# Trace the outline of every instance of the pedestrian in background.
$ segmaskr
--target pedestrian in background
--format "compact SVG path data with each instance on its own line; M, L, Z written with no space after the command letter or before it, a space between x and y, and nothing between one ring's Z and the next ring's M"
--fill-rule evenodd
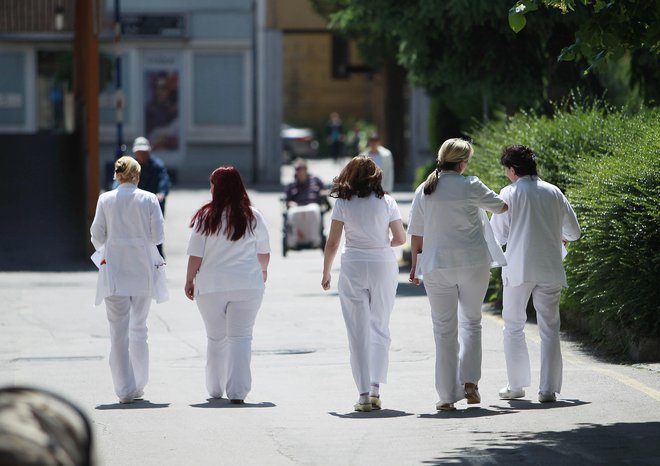
M163 217L165 213L165 201L171 187L171 182L165 165L161 159L151 153L151 146L148 139L142 136L135 139L132 149L134 155L141 167L141 173L138 188L155 194L158 200ZM159 253L164 257L162 244L158 246Z
M367 147L360 155L366 156L370 157L383 172L383 178L382 185L385 192L390 193L393 191L394 183L394 170L393 157L391 151L381 145L381 140L379 134L374 132L368 136Z
M329 117L329 119L326 124L326 140L330 150L330 154L333 160L337 161L339 157L343 157L344 145L344 132L343 123L338 113L336 112L332 112Z
M334 180L330 196L337 198L333 209L331 226L324 254L322 289L329 290L331 283L331 268L341 240L342 232L346 232L345 246L341 258L341 271L338 283L339 298L348 334L352 372L359 394L358 402L354 406L355 411L368 411L381 408L379 385L387 382L390 340L389 323L398 284L398 264L392 247L404 244L406 239L400 213L395 200L384 192L381 184L382 172L370 158L359 156L352 159Z
M263 298L270 254L268 231L262 214L251 206L250 200L238 171L233 167L218 167L210 176L212 199L195 213L190 223L192 230L187 252L189 256L184 292L187 297L195 300L205 325L207 336L206 386L210 397L221 398L225 395L235 404L242 404L251 388L251 346L254 323Z
M95 248L99 273L97 286L96 305L104 301L110 328L111 347L109 360L115 392L121 403L128 403L143 397L143 391L148 381L149 365L149 354L146 323L152 298L161 303L168 299L164 263L156 248L164 240L164 223L162 213L155 195L137 187L140 177L140 165L133 157L123 156L115 162L114 178L120 184L116 189L103 193L98 200L95 217L91 226L91 240Z
M501 266L504 260L499 246L492 241L489 246L487 239L493 239L484 209L497 213L506 211L507 204L475 176L462 176L473 154L473 146L463 139L449 139L443 143L438 153L437 167L417 189L411 208L408 232L411 236L412 265L409 281L419 285L421 276L430 303L436 348L435 383L439 399L435 407L440 411L455 410L454 403L466 397L469 405L481 403L478 385L481 375L482 350L481 339L481 308L488 288L491 266Z
M526 309L531 295L537 315L537 320L541 341L541 366L538 398L540 402L555 402L562 385L562 360L559 335L560 325L559 302L562 288L567 286L563 263L562 243L579 239L581 232L575 213L570 204L559 188L540 179L537 174L536 155L530 148L522 145L513 145L505 148L501 156L501 163L511 184L501 190L500 195L509 206L507 214L492 217L491 222L496 237L501 244L506 244L506 255L507 264L502 271L503 288L504 350L509 384L498 392L502 400L525 397L524 387L531 385L530 364L524 329L527 316Z

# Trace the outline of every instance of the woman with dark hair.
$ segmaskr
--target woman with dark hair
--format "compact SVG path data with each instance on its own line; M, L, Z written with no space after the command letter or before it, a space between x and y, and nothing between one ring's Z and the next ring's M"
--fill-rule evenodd
M331 268L341 240L342 230L346 232L345 244L341 259L341 272L338 283L339 298L348 334L352 372L359 394L358 402L354 406L355 411L368 411L381 408L379 386L387 381L388 355L390 343L389 322L398 283L398 270L397 261L392 247L404 244L406 239L400 213L395 200L384 192L381 184L382 172L369 157L359 156L352 159L334 180L330 196L337 198L333 209L331 227L324 253L322 289L329 290L331 282Z
M212 200L201 207L194 215L190 223L192 230L188 250L189 259L184 290L187 297L195 300L205 325L208 339L207 344L206 386L210 397L221 398L225 395L235 404L242 404L251 388L251 345L253 328L263 297L270 254L268 231L262 214L252 207L239 173L234 167L218 167L210 176Z
M444 142L438 152L437 167L424 183L417 188L411 209L408 231L411 236L412 265L409 280L418 285L422 276L430 304L436 348L435 385L439 398L435 408L440 411L454 410L454 402L466 398L468 404L479 404L481 400L477 385L481 376L482 349L481 344L481 309L490 278L490 268L503 265L504 257L494 238L484 210L499 213L506 211L508 207L501 198L474 176L462 176L473 154L473 148L469 142L456 138Z

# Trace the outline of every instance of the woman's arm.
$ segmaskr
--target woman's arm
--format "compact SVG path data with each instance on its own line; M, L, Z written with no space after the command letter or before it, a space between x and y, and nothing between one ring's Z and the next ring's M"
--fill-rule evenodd
M343 227L343 222L336 220L332 220L330 230L324 251L324 260L322 281L321 284L324 290L328 290L330 288L331 280L331 276L330 272L332 265L340 244Z
M194 279L200 267L202 261L202 257L194 256L189 256L188 264L187 269L186 280L184 288L185 294L188 299L193 300L195 288L194 283Z
M411 269L409 277L409 281L418 286L422 281L414 275L416 271L418 254L422 252L423 248L423 236L413 235L411 237Z
M405 230L404 230L402 221L403 220L400 219L390 222L389 227L392 233L392 237L390 245L393 247L399 246L405 244L407 240Z
M257 256L260 266L261 266L262 276L264 283L267 281L267 271L269 263L270 257L270 253L264 253L262 254L258 253Z

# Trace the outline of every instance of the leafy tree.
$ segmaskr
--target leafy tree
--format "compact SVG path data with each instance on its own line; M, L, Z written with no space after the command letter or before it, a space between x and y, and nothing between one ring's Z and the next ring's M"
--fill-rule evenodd
M405 68L412 83L424 88L443 104L436 106L443 120L438 122L439 128L468 127L475 118L485 119L500 111L512 114L520 108L535 108L545 112L552 111L547 102L561 99L577 86L584 86L589 94L603 92L598 80L592 77L582 78L581 70L587 63L557 62L556 57L567 42L571 40L582 18L579 14L567 18L558 10L548 10L546 15L533 15L528 18L529 26L517 34L506 27L508 0L406 0L311 0L318 12L327 17L332 30L358 41L364 60L376 66L391 58Z
M619 59L627 52L634 53L637 60L644 64L651 59L657 62L660 51L660 0L565 0L519 0L509 11L509 23L512 30L519 32L525 28L528 14L538 10L541 6L560 11L567 18L578 16L582 18L571 45L566 43L559 56L559 60L574 60L581 57L587 59L592 65L587 71L594 67L601 66Z

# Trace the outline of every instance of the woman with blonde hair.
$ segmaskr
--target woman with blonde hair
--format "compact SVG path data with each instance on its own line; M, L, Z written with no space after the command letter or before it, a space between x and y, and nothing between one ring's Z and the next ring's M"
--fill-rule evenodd
M380 384L387 382L388 356L390 342L389 323L398 284L398 264L392 247L404 244L406 239L400 213L395 200L384 192L381 184L382 172L369 157L359 156L352 159L334 180L330 196L337 198L333 210L330 231L324 252L323 275L321 285L326 291L331 287L331 268L341 240L342 232L346 233L345 245L342 254L338 289L341 307L348 334L352 372L359 394L358 402L354 406L355 411L368 411L381 408Z
M478 404L481 400L477 385L481 376L481 308L488 286L491 266L500 266L505 263L501 250L495 242L484 210L499 213L505 212L508 207L501 198L474 176L462 176L473 154L473 146L467 141L456 138L444 142L438 152L437 167L417 189L411 208L408 232L411 236L412 267L409 280L419 286L422 277L430 304L436 348L435 383L439 399L435 409L440 411L453 410L455 402L467 397L468 404Z
M155 247L164 240L164 221L157 197L151 193L137 188L140 176L140 165L133 157L123 156L115 162L114 178L120 183L117 188L102 194L98 200L95 217L91 226L91 240L97 252L99 271L96 300L96 306L105 301L110 330L111 347L109 361L115 392L121 403L128 403L143 397L143 391L148 381L149 359L146 322L152 297L159 303L168 299L163 260Z

